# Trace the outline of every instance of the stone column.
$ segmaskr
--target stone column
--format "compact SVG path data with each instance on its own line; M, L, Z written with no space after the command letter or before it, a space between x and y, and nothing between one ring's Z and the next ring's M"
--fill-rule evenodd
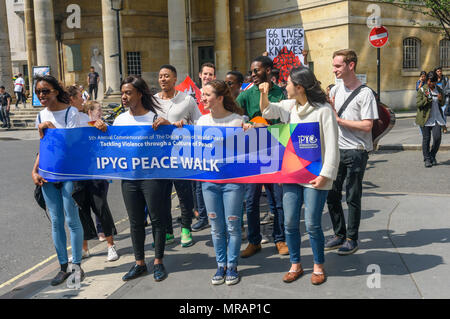
M117 98L120 93L120 72L118 56L112 57L110 56L118 53L119 49L117 30L116 12L111 9L111 4L110 0L101 0L102 10L103 35L104 53L105 83L105 97Z
M0 57L0 85L5 86L7 92L14 96L13 88L12 75L11 53L9 37L8 25L7 20L6 5L5 1L0 1Z
M53 6L53 0L34 0L34 8L35 30L36 41L37 63L40 66L50 66L50 74L59 79L58 75L59 71L58 66L57 49L55 31L55 24Z
M169 23L168 27L169 31L169 63L176 67L178 75L178 82L183 81L187 75L189 75L189 65L188 42L187 37L186 14L185 0L168 0L168 19Z
M245 75L246 71L250 67L247 65L246 54L245 13L245 7L244 0L230 0L230 9L231 41L232 69L239 71Z
M215 16L214 14L215 22L215 51L216 73L217 79L224 80L227 72L232 70L231 55L230 25L229 0L215 0Z
M33 0L24 0L24 10L26 37L27 60L28 62L29 88L33 88L33 80L32 67L37 65L37 59L35 31L34 22L34 15Z

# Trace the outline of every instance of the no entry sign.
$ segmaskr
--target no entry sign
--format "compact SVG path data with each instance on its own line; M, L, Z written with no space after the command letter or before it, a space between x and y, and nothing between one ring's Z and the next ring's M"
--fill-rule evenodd
M382 47L387 43L388 39L388 32L386 28L382 26L378 27L374 27L370 32L369 37L369 43L373 46L377 48L381 48Z

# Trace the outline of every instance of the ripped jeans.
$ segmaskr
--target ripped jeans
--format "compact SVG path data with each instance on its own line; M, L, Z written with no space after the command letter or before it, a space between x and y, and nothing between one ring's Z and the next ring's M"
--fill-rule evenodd
M231 183L225 184L203 182L202 185L203 196L211 227L212 239L216 256L218 267L224 267L233 268L237 267L241 243L241 224L244 193L244 188L242 184L235 184Z

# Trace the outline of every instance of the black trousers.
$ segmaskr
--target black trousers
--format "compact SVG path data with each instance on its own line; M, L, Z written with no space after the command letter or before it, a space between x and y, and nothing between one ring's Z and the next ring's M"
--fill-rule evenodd
M104 180L91 180L87 181L77 182L82 183L85 195L83 201L79 207L79 213L84 233L84 240L90 240L98 237L94 221L91 216L91 209L98 218L102 226L105 237L108 237L117 234L113 219L107 200L107 195L109 187L108 181Z
M433 126L425 126L421 127L422 137L422 149L423 153L424 161L428 160L431 161L435 158L440 146L441 142L442 133L441 132L441 126L437 124ZM431 135L433 138L433 143L430 151L430 149Z
M161 180L156 179L152 180L122 180L122 193L129 218L132 243L135 257L136 260L145 260L145 227L144 223L145 219L145 208L147 205L152 225L152 232L155 245L155 258L162 259L164 255L165 245L166 223L167 217L170 213L170 197L166 196L169 180Z
M89 90L88 90L90 97L91 100L97 100L98 86L97 84L89 84ZM94 92L94 96L93 94Z
M368 159L368 153L363 150L346 150L340 149L340 162L337 177L333 184L332 189L328 192L327 203L335 235L344 238L349 238L356 241L358 237L361 215L362 183ZM348 227L346 228L345 219L341 201L342 199L342 191L344 180L346 180L346 199L348 207Z
M194 201L192 186L192 181L188 180L170 180L169 186L166 190L166 196L171 198L172 184L174 185L179 200L181 213L181 220L182 228L187 228L191 232L191 226L193 217ZM173 234L172 218L171 211L171 199L170 204L169 213L167 217L167 233Z
M3 126L8 126L9 128L11 124L10 123L9 111L6 110L7 106L6 105L4 106L0 106L0 117L3 123Z

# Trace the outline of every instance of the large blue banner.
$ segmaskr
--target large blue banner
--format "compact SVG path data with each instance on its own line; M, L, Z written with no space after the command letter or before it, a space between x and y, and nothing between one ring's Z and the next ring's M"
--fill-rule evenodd
M305 124L276 125L265 128L251 129L245 132L239 127L229 127L185 126L179 129L174 126L162 126L155 131L149 126L111 126L106 133L92 127L68 129L47 129L40 145L40 154L39 173L49 181L104 179L183 179L215 182L220 183L307 183L319 175L321 168L321 152L319 123L307 123Z

